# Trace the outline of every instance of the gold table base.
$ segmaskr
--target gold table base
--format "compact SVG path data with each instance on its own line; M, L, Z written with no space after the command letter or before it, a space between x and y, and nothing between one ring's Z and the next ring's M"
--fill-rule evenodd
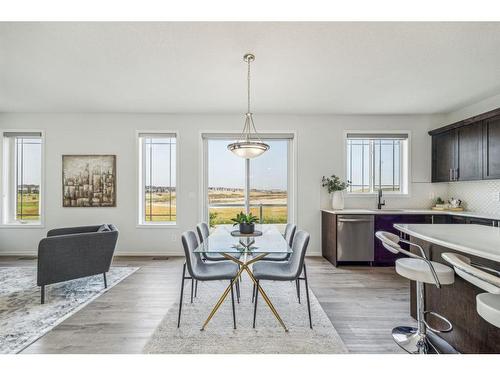
M247 261L247 257L248 253L245 253L244 258L244 262L227 253L221 253L225 258L239 264L240 268L235 278L231 282L219 299L212 310L202 327L200 331L203 331L215 314L226 298L234 284L245 270L249 276L254 284L258 289L264 300L271 310L273 314L276 318L285 331L288 332L288 329L285 325L282 319L269 298L263 289L259 282L258 283L249 267L252 264L263 258L270 253L263 253Z

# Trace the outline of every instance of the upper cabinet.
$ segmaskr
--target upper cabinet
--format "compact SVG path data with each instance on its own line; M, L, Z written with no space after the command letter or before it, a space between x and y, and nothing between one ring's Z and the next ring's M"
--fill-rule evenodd
M457 166L457 145L456 132L455 130L451 130L432 136L432 182L442 182L453 181L455 170Z
M484 121L483 128L483 179L496 179L500 178L500 116Z
M469 124L456 129L457 149L457 164L454 176L456 180L466 181L482 179L482 123L480 122Z
M499 109L428 132L432 137L432 182L468 181L486 179L500 178L500 109Z

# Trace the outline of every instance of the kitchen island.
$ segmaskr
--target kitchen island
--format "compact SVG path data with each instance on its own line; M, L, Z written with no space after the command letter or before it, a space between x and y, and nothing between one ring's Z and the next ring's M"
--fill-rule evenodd
M476 308L476 295L485 291L456 276L454 284L443 286L439 289L430 284L426 284L425 299L426 310L434 311L444 316L453 323L453 332L438 334L461 353L500 353L500 329L488 323L478 315ZM410 237L410 241L423 247L429 259L442 263L446 263L440 255L444 252L449 252L461 254L470 258L474 262L500 271L500 228L470 224L395 224L394 228ZM416 304L414 282L411 282L411 313L415 318Z

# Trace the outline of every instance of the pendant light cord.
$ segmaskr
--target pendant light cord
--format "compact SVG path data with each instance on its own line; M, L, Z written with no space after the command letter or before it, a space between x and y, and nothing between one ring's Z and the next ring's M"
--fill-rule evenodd
M247 64L248 62L247 79L247 113L250 113L250 75L250 67L251 59L248 59Z
M244 61L247 62L247 112L245 116L245 123L241 134L240 139L228 145L227 148L238 156L248 159L258 156L269 149L271 147L262 141L256 129L251 111L251 95L250 91L251 87L251 69L250 64L255 58L254 54L248 53L244 57ZM251 135L253 130L254 136Z

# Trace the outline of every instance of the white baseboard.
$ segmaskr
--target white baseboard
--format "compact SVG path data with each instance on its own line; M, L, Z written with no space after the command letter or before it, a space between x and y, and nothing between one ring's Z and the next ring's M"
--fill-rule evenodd
M19 257L29 256L30 257L37 256L37 252L35 251L16 251L12 252L6 251L0 251L0 256Z

